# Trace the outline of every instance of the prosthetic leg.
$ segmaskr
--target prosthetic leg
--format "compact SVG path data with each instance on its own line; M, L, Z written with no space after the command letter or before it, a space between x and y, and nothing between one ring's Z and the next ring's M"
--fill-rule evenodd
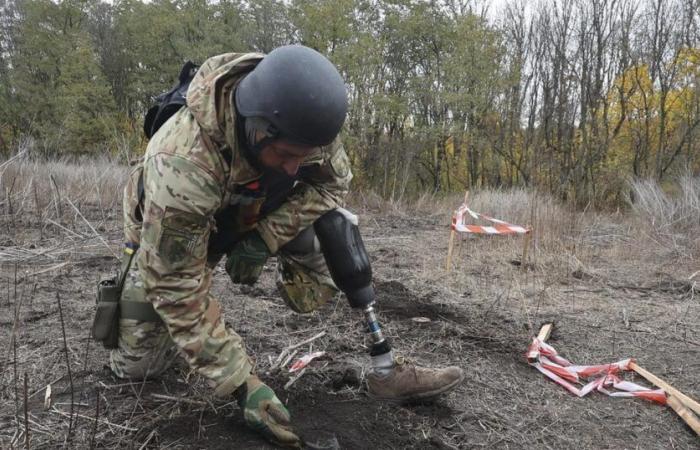
M394 359L393 352L390 344L383 334L374 310L375 294L372 284L372 273L369 259L359 232L357 217L341 208L325 214L314 223L314 229L331 276L338 288L346 294L351 307L362 310L373 343L370 352L372 363L372 369L367 377L368 394L375 398L391 401L407 402L427 400L452 389L465 379L462 369L454 366L438 369L421 367L405 362L400 358Z
M322 252L332 278L339 289L346 295L351 307L357 309L361 309L364 315L368 331L371 335L373 343L370 353L374 363L387 363L392 364L391 346L383 334L374 309L375 301L375 294L372 284L372 272L370 262L359 232L357 217L345 209L339 208L325 214L314 223L314 229L320 243ZM377 361L387 359L389 361Z

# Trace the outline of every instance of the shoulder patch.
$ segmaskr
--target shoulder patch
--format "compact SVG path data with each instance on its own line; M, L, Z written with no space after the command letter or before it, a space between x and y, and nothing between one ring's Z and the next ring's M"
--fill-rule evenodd
M170 207L166 207L161 224L161 234L157 246L160 257L170 262L175 266L191 258L199 259L206 257L207 242L209 231L209 219L204 216Z
M350 171L350 162L348 157L343 147L341 145L335 152L332 156L330 160L330 164L333 171L337 177L342 178L346 177Z

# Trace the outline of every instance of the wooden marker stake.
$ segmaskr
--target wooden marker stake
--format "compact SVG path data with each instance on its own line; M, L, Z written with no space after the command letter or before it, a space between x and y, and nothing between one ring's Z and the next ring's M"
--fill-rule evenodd
M524 240L523 245L523 249L520 267L521 270L526 270L528 251L530 244L532 232L532 230L529 230L525 235L523 239Z
M700 436L700 419L687 408L682 404L682 402L672 395L669 395L667 399L668 404L689 426L693 431Z
M446 262L446 272L451 270L453 250L454 248L454 241L456 233L455 229L451 229L449 241L448 246L448 250ZM463 204L466 204L469 193L468 189L465 193Z
M540 342L546 342L549 338L553 329L554 324L550 322L543 325L538 333L537 338ZM534 351L530 351L527 355L528 362L532 363L536 362L540 352Z
M537 338L542 342L546 342L549 338L551 334L554 324L552 323L545 323L541 328L538 334Z
M640 375L648 381L665 391L670 396L674 396L686 407L692 410L697 414L700 414L700 403L687 396L666 382L645 369L639 366L635 362L631 362L630 368Z
M455 236L456 233L454 229L451 229L448 246L448 250L446 262L446 270L449 272L451 269L451 262Z

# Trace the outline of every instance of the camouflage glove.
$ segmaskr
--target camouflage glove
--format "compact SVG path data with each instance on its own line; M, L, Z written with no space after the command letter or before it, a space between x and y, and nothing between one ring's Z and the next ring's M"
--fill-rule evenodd
M251 374L246 380L234 393L243 413L244 419L248 427L259 433L269 441L280 446L295 448L302 448L302 439L292 431L289 412L277 397L271 388L261 382L256 375Z
M258 279L262 272L265 262L271 254L267 246L257 231L252 231L244 236L233 248L228 254L227 260L225 266L227 272L234 283L253 285Z

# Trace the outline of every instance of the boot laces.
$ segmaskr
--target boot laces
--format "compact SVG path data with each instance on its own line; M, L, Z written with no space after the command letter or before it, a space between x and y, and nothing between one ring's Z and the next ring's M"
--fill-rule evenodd
M418 372L417 367L413 360L402 355L397 355L394 359L395 369L399 371L410 370L408 369L413 368L412 373L414 379L417 383L419 380L419 376Z

